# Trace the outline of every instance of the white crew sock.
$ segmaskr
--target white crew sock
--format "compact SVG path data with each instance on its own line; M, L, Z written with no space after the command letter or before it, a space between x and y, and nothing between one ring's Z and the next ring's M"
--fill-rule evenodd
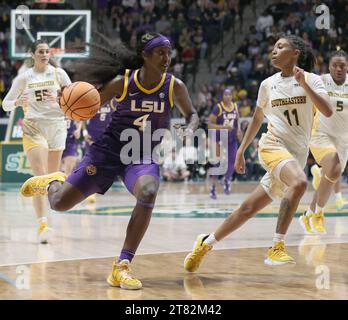
M47 217L46 216L42 216L44 217L38 218L38 222L40 226L41 223L47 223L48 221Z
M315 213L322 212L324 212L324 208L319 206L320 205L316 204L315 209Z
M341 200L342 198L342 193L341 192L337 192L336 194L335 192L335 198L336 202L337 200Z
M207 237L204 241L204 243L209 245L212 246L217 242L213 233L209 234L208 239Z
M284 241L285 234L283 234L275 233L273 239L273 243L275 244L281 241Z
M312 215L314 213L310 207L307 209L307 210L305 215L308 216Z

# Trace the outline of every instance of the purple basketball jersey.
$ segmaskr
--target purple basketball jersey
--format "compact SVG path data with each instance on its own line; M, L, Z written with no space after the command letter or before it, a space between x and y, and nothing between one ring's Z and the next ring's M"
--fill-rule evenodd
M228 108L224 106L224 102L221 102L214 106L212 113L217 117L216 123L219 125L229 125L234 128L233 129L232 131L229 131L229 142L235 139L237 131L238 125L238 110L237 105L233 103L234 108L232 110L228 110Z
M152 141L148 149L146 145L143 149L143 135L146 131L152 138L152 134L155 130L169 128L170 120L170 114L173 103L172 95L175 77L168 73L164 74L160 82L155 88L148 90L142 87L138 79L139 70L126 70L124 91L121 97L116 99L116 109L112 115L112 119L104 134L97 142L92 145L97 149L107 150L107 154L113 154L119 156L121 150L123 146L129 143L129 141L120 141L121 133L127 129L133 129L140 137L140 159L151 155L154 147L162 141Z
M69 120L67 120L67 132L66 145L62 155L62 158L64 158L68 156L77 156L77 142L74 136L74 132L76 129L76 125L75 121Z
M112 118L110 123L100 138L93 143L79 165L68 178L67 181L76 187L86 196L96 192L103 194L108 190L117 176L121 176L129 191L133 192L134 186L138 178L143 175L152 175L155 179L159 181L159 165L154 163L144 164L144 159L149 160L147 155L152 154L152 149L161 141L155 141L151 143L150 150L141 150L139 159L135 159L136 161L140 160L140 164L132 163L127 165L122 163L120 155L123 146L129 143L129 141L119 141L123 130L132 129L140 136L142 142L142 135L151 127L151 133L158 129L164 129L169 127L170 119L170 112L173 105L173 99L172 95L175 77L169 74L164 74L161 81L155 88L148 90L142 87L138 80L137 75L138 71L127 70L125 74L125 80L124 91L121 97L116 99L117 103L115 112L112 113Z
M95 116L91 119L86 122L88 134L91 136L93 141L96 141L104 132L106 128L110 122L112 117L112 113L114 109L115 108L112 108L111 104L115 105L116 103L115 99L112 99L111 101L105 104L100 108Z

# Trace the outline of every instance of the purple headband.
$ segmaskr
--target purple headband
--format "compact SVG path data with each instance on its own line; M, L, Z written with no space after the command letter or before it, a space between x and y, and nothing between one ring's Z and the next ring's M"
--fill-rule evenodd
M172 47L171 46L170 40L166 37L161 35L159 36L154 38L148 42L146 44L144 47L144 51L147 52L148 52L154 48L160 46Z
M223 93L224 94L232 94L232 90L230 89L225 89Z

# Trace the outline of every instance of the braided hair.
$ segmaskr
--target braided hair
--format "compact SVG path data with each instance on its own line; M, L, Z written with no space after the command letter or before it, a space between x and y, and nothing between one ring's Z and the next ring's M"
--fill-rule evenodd
M334 51L330 53L329 57L329 61L331 61L332 58L337 57L342 57L346 59L348 62L348 56L346 52L342 50L336 50L338 51Z
M283 38L287 40L294 49L299 49L300 53L297 63L299 67L309 72L313 70L316 63L316 58L312 49L307 42L306 42L301 38L297 36L293 35L283 35L279 38Z
M149 32L143 35L142 35L138 42L135 52L129 49L122 43L112 46L107 38L103 34L95 33L96 37L96 41L92 43L86 43L85 45L89 46L90 50L89 58L79 60L76 64L75 74L74 79L75 81L80 80L88 82L99 87L104 85L113 79L118 75L123 75L126 69L140 69L144 63L142 53L145 46L149 41L161 35L159 33Z

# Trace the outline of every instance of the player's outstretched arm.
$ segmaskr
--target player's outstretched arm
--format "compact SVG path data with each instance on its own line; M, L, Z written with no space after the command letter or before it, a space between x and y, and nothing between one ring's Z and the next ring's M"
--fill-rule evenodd
M249 124L240 146L238 150L244 154L245 151L251 143L255 137L261 126L263 122L264 116L263 110L261 108L257 107L256 106L255 111L253 117L250 123Z
M102 106L113 98L116 97L118 98L122 96L124 84L124 76L119 76L114 79L110 81L104 86L98 90L100 94L101 102L100 106Z

